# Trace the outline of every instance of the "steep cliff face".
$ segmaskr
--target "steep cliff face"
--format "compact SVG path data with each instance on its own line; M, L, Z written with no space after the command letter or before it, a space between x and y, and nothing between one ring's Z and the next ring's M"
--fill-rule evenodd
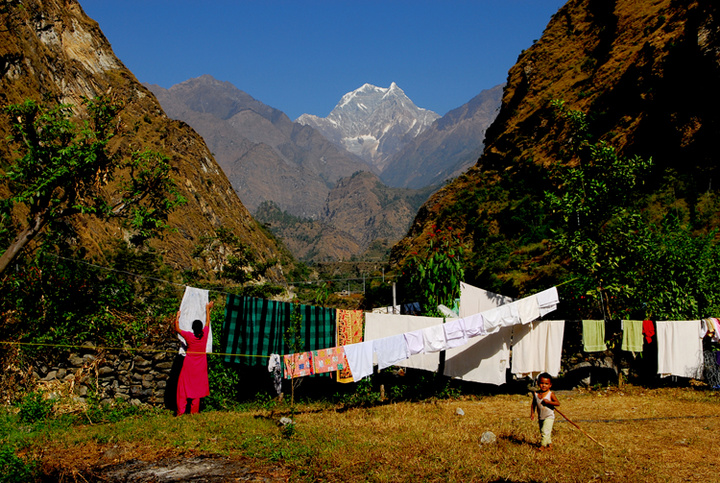
M649 204L658 193L665 193L665 206L673 204L685 206L693 217L701 211L699 197L717 201L718 156L715 142L720 136L720 90L720 9L709 2L666 0L571 0L553 17L540 40L519 56L517 63L509 72L499 115L486 134L485 149L477 164L434 196L421 208L408 236L393 249L393 259L396 263L425 243L431 225L449 225L460 230L472 254L468 279L511 294L556 281L563 261L554 258L546 240L551 234L533 223L541 219L541 203L545 190L551 187L551 169L563 160L562 153L575 133L569 125L554 122L552 100L563 100L566 106L589 114L592 132L627 156L653 157L654 165L642 188ZM706 215L705 228L718 226L717 210Z
M79 107L83 96L92 97L107 93L124 104L120 119L120 134L114 138L112 148L150 149L164 153L170 158L174 177L182 195L189 201L170 216L172 229L162 240L154 240L154 245L164 256L165 261L177 269L218 270L224 262L222 255L210 261L193 258L192 253L202 238L215 236L217 228L222 227L237 235L251 250L259 262L278 257L279 248L256 223L242 204L201 137L184 123L168 119L155 98L114 55L110 45L96 22L88 18L76 0L25 0L21 2L3 2L0 11L0 104L4 106L28 99L67 102ZM80 243L97 256L113 242L125 235L118 226L98 222L92 218L79 218L74 221L80 229ZM5 169L12 155L4 143L0 148L2 159L1 169ZM0 121L0 135L5 136L9 133L8 119L4 117ZM271 275L275 278L282 278L281 270L277 267Z

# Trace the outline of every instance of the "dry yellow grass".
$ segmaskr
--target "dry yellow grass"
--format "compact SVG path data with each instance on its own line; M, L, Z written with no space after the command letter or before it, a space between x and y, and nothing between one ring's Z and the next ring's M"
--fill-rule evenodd
M648 389L630 387L587 392L567 391L558 394L563 412L606 447L602 448L558 416L553 433L554 450L546 453L537 450L539 436L536 423L529 421L529 398L520 394L421 402L388 404L367 408L347 409L321 405L299 407L295 435L283 438L277 426L278 413L267 410L244 412L208 412L195 417L176 418L162 415L104 425L84 425L60 434L49 434L41 444L46 460L56 447L85 453L91 447L98 456L82 463L87 467L107 462L107 448L123 448L115 462L166 452L216 454L237 458L252 457L259 467L273 462L285 468L292 481L369 481L386 482L409 481L562 481L717 481L719 467L713 451L720 425L717 396L714 392L689 389ZM491 431L498 436L494 444L479 444L484 431ZM465 412L462 416L455 413L458 407Z

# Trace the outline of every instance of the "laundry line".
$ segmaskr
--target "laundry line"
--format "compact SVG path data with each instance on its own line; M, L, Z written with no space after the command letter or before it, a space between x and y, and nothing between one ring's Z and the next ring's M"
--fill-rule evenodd
M123 274L152 281L174 285L180 288L185 288L191 285L189 285L149 276L139 274L125 270L116 269L81 260L76 259L55 254L44 253L43 256L48 256L80 264L91 266L99 269ZM341 278L318 280L274 282L277 283L283 283L286 285L294 285L330 282L336 282L359 281L381 279L392 279L392 276L386 275L385 276L365 277L357 277ZM224 295L238 295L213 288L212 288L206 290ZM196 288L203 288L194 285L192 286Z
M90 347L86 345L61 344L53 343L23 342L15 341L0 341L0 344L11 345L18 345L63 348L93 350L109 350L135 352L146 352L161 353L176 354L177 350L156 349L146 348L119 347L107 346L96 346ZM240 354L241 353L225 353L211 352L213 353L197 352L201 354L223 356L246 357L269 358L269 355ZM192 354L193 352L187 352Z

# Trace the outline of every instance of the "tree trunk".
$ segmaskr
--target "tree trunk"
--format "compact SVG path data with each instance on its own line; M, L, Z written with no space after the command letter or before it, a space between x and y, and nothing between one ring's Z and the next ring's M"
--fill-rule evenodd
M7 267L30 241L41 231L47 220L44 212L35 216L29 226L22 230L0 258L0 275L4 272Z

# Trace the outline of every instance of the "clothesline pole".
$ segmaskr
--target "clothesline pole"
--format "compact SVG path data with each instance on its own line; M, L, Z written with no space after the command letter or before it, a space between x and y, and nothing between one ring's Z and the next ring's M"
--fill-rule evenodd
M397 283L393 282L392 289L393 300L392 304L393 308L393 314L397 313L396 312L396 308L395 308L397 303L396 300L396 284Z

